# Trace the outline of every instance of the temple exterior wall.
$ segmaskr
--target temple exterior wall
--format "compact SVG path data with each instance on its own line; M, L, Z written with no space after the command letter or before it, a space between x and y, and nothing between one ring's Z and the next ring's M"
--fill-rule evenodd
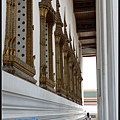
M37 83L33 84L13 74L9 74L9 73L2 70L2 119L5 120L22 120L26 119L26 120L30 119L41 120L54 120L52 119L59 120L83 120L85 116L84 109L85 108L81 105L76 103L75 102L65 98L58 95L53 92L53 93L40 87L40 61L44 58L40 58L40 40L41 34L40 27L41 29L40 22L41 24L39 2L41 2L41 0L33 0L33 6L32 4L33 10L33 23L32 27L33 31L33 55L35 58L33 62L34 66L30 65L35 69L35 74L33 77L36 82ZM69 30L71 35L72 40L71 42L73 48L73 45L77 51L78 59L79 57L82 61L82 50L80 54L79 53L79 43L76 31L76 27L75 18L73 10L73 2L69 0L60 0L60 7L59 9L62 21L64 24L64 15L66 19L67 28L66 26L67 33L69 39ZM2 0L2 10L4 14L2 14L2 66L4 66L3 63L3 53L5 52L6 26L6 17L11 17L7 15L7 0ZM56 28L56 24L54 24L52 32L52 36L53 62L53 67L54 81L56 81L56 62L55 39L55 35L54 33ZM56 0L54 0L51 2L54 10L56 11ZM22 70L18 68L21 75L24 74ZM9 4L10 0L9 2L8 0L8 6L12 4ZM63 34L64 32L64 28L62 28ZM73 42L73 38L74 36L74 40ZM81 64L79 67L82 66Z
M20 120L18 119L25 120L23 119L28 120L28 119L35 120L69 120L83 120L84 118L84 107L70 101L64 98L45 90L37 86L27 82L19 78L9 74L3 71L2 74L2 79L4 80L2 83L2 120Z

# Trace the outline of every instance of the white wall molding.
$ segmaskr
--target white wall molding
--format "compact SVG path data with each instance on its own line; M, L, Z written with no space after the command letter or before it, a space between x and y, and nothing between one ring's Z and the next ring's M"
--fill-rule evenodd
M12 75L3 71L2 72L2 76L3 81L2 86L2 119L5 120L15 120L15 118L20 118L23 120L22 118L26 119L31 118L38 118L38 120L69 120L83 120L85 116L84 113L83 107L77 104L59 96L30 83Z

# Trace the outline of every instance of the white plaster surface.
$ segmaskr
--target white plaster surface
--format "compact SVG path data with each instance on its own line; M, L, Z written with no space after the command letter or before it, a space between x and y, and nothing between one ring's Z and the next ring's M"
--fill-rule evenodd
M2 119L5 120L13 120L16 118L26 118L35 117L39 119L40 120L69 120L83 120L84 116L84 110L83 106L81 106L68 100L50 92L43 89L39 87L21 79L3 71L2 72L2 80L3 78L2 87Z

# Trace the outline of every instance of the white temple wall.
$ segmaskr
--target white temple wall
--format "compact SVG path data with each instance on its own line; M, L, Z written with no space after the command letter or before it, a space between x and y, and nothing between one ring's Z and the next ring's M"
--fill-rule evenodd
M83 106L77 104L57 95L53 93L43 89L39 87L40 61L40 23L39 6L39 2L42 0L33 0L33 23L34 27L33 34L33 55L35 55L35 59L34 63L36 71L36 75L34 77L37 81L36 85L30 83L20 78L8 73L4 71L2 71L2 119L5 120L11 120L26 119L35 118L39 120L54 120L52 119L59 120L83 120L85 116ZM68 0L60 0L60 6L61 4L60 11L62 20L64 23L64 9L66 6L66 18L68 37L69 35L69 24L71 24L71 34L72 40L74 35L74 43L75 49L77 44L77 53L79 56L78 42L79 42L77 37L75 19L73 11L73 6L72 1ZM2 14L2 53L3 55L5 37L6 17L6 0L2 0L2 10L4 14ZM55 72L55 40L54 36L55 26L53 28L53 35L52 33L53 39L53 46L54 60L53 58L54 64L54 71L52 72ZM53 0L52 3L53 7L56 12L56 4L55 0Z
M84 110L83 106L77 104L68 100L53 93L45 90L35 85L21 79L3 71L2 74L3 79L4 77L4 82L2 82L2 120L84 120L85 116Z

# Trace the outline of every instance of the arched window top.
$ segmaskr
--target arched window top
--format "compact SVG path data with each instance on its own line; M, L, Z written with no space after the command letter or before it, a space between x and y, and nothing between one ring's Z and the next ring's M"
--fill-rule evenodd
M54 25L55 21L55 14L53 14L53 11L52 13L49 9L46 16L46 23L53 23Z
M51 2L51 0L42 0L39 4L39 8L41 8L41 14L40 15L45 17L48 18L50 19L47 19L47 22L51 22L54 23L56 18L56 13L53 8Z

